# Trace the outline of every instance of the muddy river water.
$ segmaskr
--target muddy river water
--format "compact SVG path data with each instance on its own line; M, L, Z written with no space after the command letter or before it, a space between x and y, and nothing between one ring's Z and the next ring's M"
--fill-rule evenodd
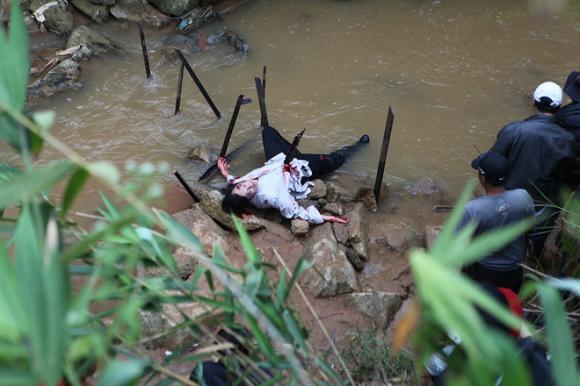
M306 127L302 151L328 151L368 133L372 144L340 170L360 178L375 174L387 107L391 105L396 116L387 164L387 181L431 176L450 193L459 189L472 174L468 163L476 154L472 144L486 150L503 124L530 115L532 88L548 79L561 84L570 70L577 69L580 62L580 1L552 1L549 13L534 7L535 1L481 0L477 1L363 0L340 1L332 0L254 1L224 16L222 20L203 28L207 35L227 29L237 32L252 45L245 56L226 46L211 46L203 53L186 55L226 119L217 120L189 78L185 78L181 115L173 116L178 64L161 55L161 40L173 30L146 30L154 78L146 82L136 27L122 30L117 23L94 27L112 36L126 48L129 54L96 58L83 65L83 90L61 94L40 102L40 106L56 109L59 121L53 133L89 160L108 159L122 168L126 161L166 161L182 170L196 166L185 160L192 146L205 141L219 149L237 94L245 94L255 101L242 109L231 147L255 136L256 142L244 163L233 162L234 172L241 173L262 161L260 141L257 134L259 115L253 78L261 74L262 65L268 65L267 98L270 122L289 138ZM47 151L47 159L57 155ZM34 44L49 44L40 40Z

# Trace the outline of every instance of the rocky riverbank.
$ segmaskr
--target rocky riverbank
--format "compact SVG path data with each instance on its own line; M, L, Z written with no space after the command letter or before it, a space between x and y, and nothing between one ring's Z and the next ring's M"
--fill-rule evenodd
M161 53L169 60L175 60L174 48L180 49L187 54L201 53L213 45L228 45L242 56L248 52L250 46L237 32L226 30L213 35L207 35L199 29L244 4L248 0L213 0L209 1L189 0L180 1L160 0L141 1L137 0L75 0L67 2L44 0L25 1L21 2L28 31L33 37L40 34L56 34L58 43L49 47L31 51L31 75L28 91L29 97L48 97L65 90L79 90L82 86L82 63L90 60L94 57L111 54L124 55L127 51L114 38L98 31L94 25L117 22L120 29L128 29L133 24L140 24L148 28L163 29L165 34L163 39ZM6 9L2 14L9 15Z

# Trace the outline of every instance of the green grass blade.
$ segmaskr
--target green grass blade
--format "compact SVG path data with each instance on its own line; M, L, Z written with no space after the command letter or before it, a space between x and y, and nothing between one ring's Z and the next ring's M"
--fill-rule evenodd
M41 167L35 168L25 173L15 176L10 180L0 184L0 208L4 208L17 202L27 202L37 195L49 189L70 172L75 169L75 165L69 161L57 161Z
M132 360L122 361L116 360L109 362L99 380L97 386L124 386L133 385L141 377L150 361L130 359Z
M261 262L261 257L250 238L248 233L245 229L242 224L236 216L232 215L233 220L241 241L241 243L247 256L249 261L254 264L257 264Z
M572 336L566 315L564 305L557 291L548 285L540 284L538 288L544 309L544 315L547 327L547 335L550 352L552 356L552 366L554 375L558 386L578 386L578 381L580 378L576 363Z
M89 175L85 169L80 168L75 172L69 180L67 187L63 196L61 207L61 218L65 217L72 205L74 201L82 189L88 179Z

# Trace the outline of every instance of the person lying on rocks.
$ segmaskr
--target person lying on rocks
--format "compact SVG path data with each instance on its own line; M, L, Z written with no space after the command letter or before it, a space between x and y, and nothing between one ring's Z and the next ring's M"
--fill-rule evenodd
M226 212L232 212L239 215L245 212L250 207L255 207L260 209L273 208L278 209L283 217L290 219L302 219L314 224L320 224L326 221L344 224L348 222L348 218L328 215L322 215L313 205L306 208L299 205L296 200L305 199L311 191L310 187L314 184L310 180L318 178L336 170L358 149L369 142L369 136L365 134L354 144L340 149L329 154L304 154L296 151L296 155L288 165L284 164L286 154L292 146L275 128L268 126L262 129L264 152L267 160L264 166L254 170L239 178L229 174L229 168L227 160L221 156L218 160L218 167L222 175L228 182L222 206Z

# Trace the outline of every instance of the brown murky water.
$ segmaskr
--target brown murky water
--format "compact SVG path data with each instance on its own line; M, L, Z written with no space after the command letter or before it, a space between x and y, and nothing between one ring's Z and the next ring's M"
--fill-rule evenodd
M237 95L242 93L253 98L255 103L243 107L231 147L257 135L259 116L253 77L260 75L263 63L268 65L267 98L270 123L290 138L302 128L308 129L301 149L305 151L328 151L368 133L372 144L340 170L358 177L374 176L388 105L393 106L395 121L387 166L387 180L393 181L430 175L451 193L459 189L472 174L468 162L476 155L472 143L487 149L503 124L528 116L531 112L529 96L536 85L547 79L562 83L568 73L580 64L580 1L555 1L558 10L552 13L535 14L530 2L493 0L469 1L343 0L251 1L217 23L203 29L208 34L228 28L239 33L252 45L247 57L233 52L231 47L210 47L206 52L187 56L226 119L217 120L191 81L186 77L182 102L182 115L173 116L178 64L164 59L160 52L160 40L172 31L147 30L154 80L145 81L137 30L133 25L126 32L113 23L99 28L112 35L126 47L129 53L125 56L97 58L83 65L83 90L59 95L41 102L41 107L56 108L58 115L57 136L90 160L108 159L122 168L126 161L165 161L186 171L196 166L190 161L184 161L191 147L204 140L219 149ZM233 162L233 171L240 174L262 161L260 139L256 140L246 163Z

